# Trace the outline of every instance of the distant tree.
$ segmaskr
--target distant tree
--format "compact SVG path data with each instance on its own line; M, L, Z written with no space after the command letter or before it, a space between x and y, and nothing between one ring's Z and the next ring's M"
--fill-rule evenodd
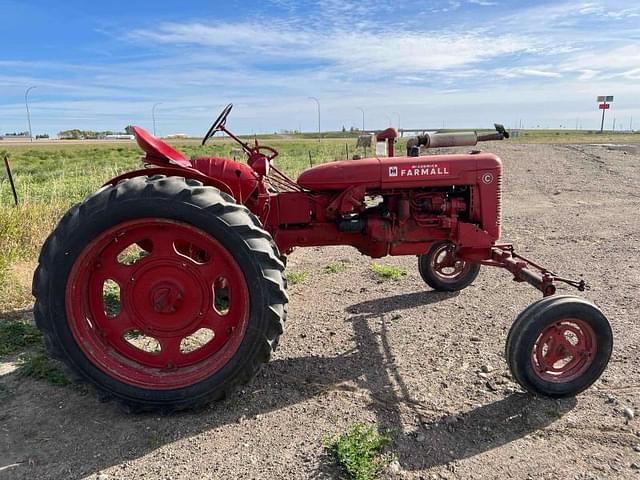
M133 135L134 134L133 127L134 126L128 125L127 125L124 130L126 134L131 135Z
M343 133L346 132L346 129L344 125L342 127L342 131Z

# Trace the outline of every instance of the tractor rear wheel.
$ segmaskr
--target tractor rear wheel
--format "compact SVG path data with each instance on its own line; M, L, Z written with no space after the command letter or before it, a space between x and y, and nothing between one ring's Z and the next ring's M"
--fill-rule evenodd
M418 261L419 272L424 281L435 290L439 291L452 292L462 290L471 284L479 274L480 269L480 265L464 261L456 258L455 253L456 248L454 243L447 241L441 241L433 244L427 253L419 256Z
M593 304L579 297L566 295L547 297L536 302L522 312L511 327L506 344L506 359L513 376L521 386L531 393L557 398L574 396L586 389L598 379L606 367L612 352L613 338L610 324L600 309Z
M287 296L280 253L272 239L249 210L218 190L181 177L154 176L133 178L101 189L67 212L43 246L33 284L35 321L44 334L49 354L63 363L72 379L94 385L103 399L115 398L131 411L152 410L166 413L199 406L224 397L238 384L247 382L269 358L275 348L286 317Z

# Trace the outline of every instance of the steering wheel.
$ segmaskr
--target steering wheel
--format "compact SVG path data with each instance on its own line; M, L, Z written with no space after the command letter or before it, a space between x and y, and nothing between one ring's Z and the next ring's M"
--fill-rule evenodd
M212 125L204 137L202 141L201 145L205 145L206 141L214 135L221 127L225 125L228 116L234 105L230 103L225 107L217 118Z

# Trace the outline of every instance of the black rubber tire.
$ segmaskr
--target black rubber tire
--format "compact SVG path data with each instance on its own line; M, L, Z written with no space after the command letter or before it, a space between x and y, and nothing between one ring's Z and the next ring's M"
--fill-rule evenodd
M424 281L432 288L437 291L450 292L460 291L470 285L476 278L480 271L480 264L469 264L469 269L464 275L457 279L453 280L444 280L433 270L432 265L434 255L444 246L451 243L447 241L441 241L433 244L427 253L422 255L418 256L418 266L419 272Z
M101 400L115 399L129 411L158 411L162 413L201 407L212 401L224 398L239 384L248 382L269 359L276 347L286 319L288 301L283 265L276 245L255 216L245 207L234 202L233 198L212 187L206 187L197 181L180 177L159 176L131 178L103 188L89 196L66 213L43 246L33 281L33 294L36 298L34 313L36 324L43 333L48 353L63 364L71 380L94 385ZM125 221L144 217L154 217L178 220L196 227L215 237L234 256L249 286L250 308L249 323L244 337L234 356L218 371L200 382L181 388L170 390L143 389L114 379L92 363L78 346L67 322L65 306L65 291L67 279L77 257L97 234Z
M608 320L599 308L592 303L582 298L568 295L546 297L534 303L521 312L513 324L508 334L505 351L507 363L513 377L525 390L537 395L556 398L573 397L588 388L598 379L605 369L611 356L613 345L613 334ZM544 329L559 319L569 317L577 318L585 322L592 328L596 338L597 351L591 365L579 376L567 382L547 381L535 373L531 358L536 341Z

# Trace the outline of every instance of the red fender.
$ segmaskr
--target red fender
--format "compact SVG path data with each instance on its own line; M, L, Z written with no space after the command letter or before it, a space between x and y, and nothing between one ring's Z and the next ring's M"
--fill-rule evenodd
M127 179L140 176L151 176L156 175L177 176L197 180L208 186L212 186L235 198L232 189L225 183L217 179L202 174L198 171L193 169L170 167L154 167L127 172L119 176L112 178L102 186L115 185L121 181Z

